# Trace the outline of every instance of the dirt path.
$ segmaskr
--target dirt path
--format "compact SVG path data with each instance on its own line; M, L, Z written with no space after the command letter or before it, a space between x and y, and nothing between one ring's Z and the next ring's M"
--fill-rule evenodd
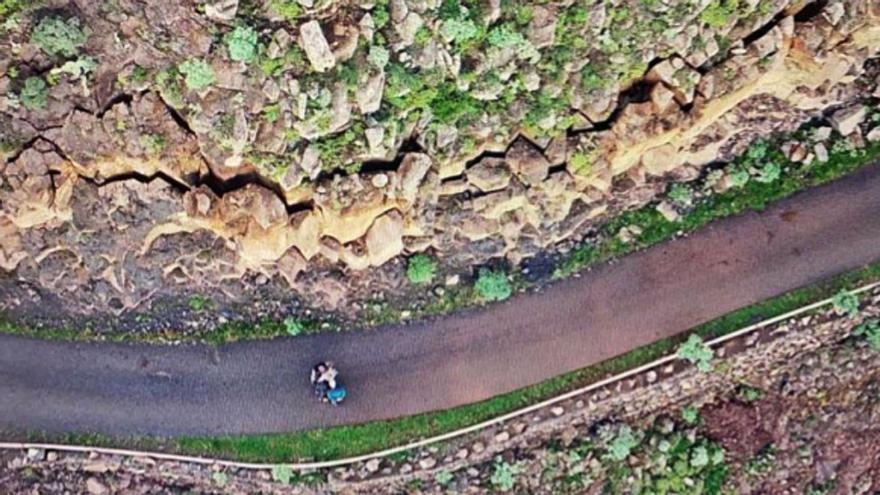
M484 399L589 365L687 329L735 309L880 259L880 166L873 166L851 177L787 200L760 214L750 214L719 222L689 238L667 243L532 294L520 296L499 305L430 322L358 333L326 334L266 342L239 343L216 350L203 346L161 347L139 345L42 342L0 335L0 429L63 431L96 431L109 434L201 434L278 432L388 418L446 408ZM343 370L352 396L346 406L335 410L315 404L305 376L313 363L324 358L336 361Z

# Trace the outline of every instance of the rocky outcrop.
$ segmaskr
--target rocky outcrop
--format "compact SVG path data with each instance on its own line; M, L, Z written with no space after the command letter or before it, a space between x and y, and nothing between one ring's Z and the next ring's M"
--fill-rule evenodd
M24 104L23 85L27 77L48 78L61 64L27 35L44 14L23 13L19 29L0 35L0 119L4 163L0 172L0 268L52 290L74 290L81 283L109 284L89 305L99 309L135 307L161 285L213 288L254 275L283 281L305 297L319 280L338 282L338 274L366 278L399 256L429 250L458 267L504 258L515 263L581 235L609 213L649 203L664 187L661 179L696 175L703 165L732 157L755 137L793 128L811 117L862 96L864 66L880 48L880 11L871 1L831 2L817 15L797 23L793 14L804 2L760 2L720 23L711 7L686 13L673 1L646 13L646 2L595 2L582 19L565 1L533 7L521 31L502 8L485 10L486 45L463 53L478 22L466 10L443 20L419 2L393 1L389 11L339 2L304 7L304 19L259 28L260 49L250 65L228 59L228 37L218 44L210 31L236 12L236 5L214 2L203 15L184 5L143 5L123 0L109 15L87 1L76 14L90 29L79 59L93 58L97 66L77 78L56 71L42 105ZM865 106L846 107L833 113L830 122L840 133L851 134L867 119ZM181 63L203 59L214 81L200 90ZM639 23L646 18L667 24L662 37ZM582 60L560 50L566 47L592 53ZM76 262L48 268L61 255ZM571 39L594 40L598 47L583 47ZM611 42L630 48L607 53ZM722 48L715 41L723 35L730 46Z

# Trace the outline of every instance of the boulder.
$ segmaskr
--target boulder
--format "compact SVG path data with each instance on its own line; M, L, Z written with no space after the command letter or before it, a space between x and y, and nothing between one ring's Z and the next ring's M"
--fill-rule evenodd
M841 109L833 113L829 120L833 128L843 136L848 136L857 130L859 124L863 122L867 115L867 108L863 104L851 107Z
M525 183L529 185L538 184L547 178L550 166L550 162L539 149L529 142L523 139L518 139L511 147L506 156L506 160L509 165L511 170Z
M239 0L216 0L205 5L205 14L209 19L220 22L230 22L235 18L239 5Z
M86 482L86 488L87 492L91 495L105 495L111 492L106 486L95 478L88 478Z
M369 261L372 266L380 266L387 262L402 252L404 248L403 240L404 226L403 216L395 210L387 213L376 219L368 231L365 239L367 253L369 257Z
M299 44L304 51L314 69L318 72L324 72L334 67L336 62L335 57L324 35L320 25L317 21L313 20L302 25L300 31Z
M498 158L489 157L483 159L465 172L466 177L469 183L478 189L483 192L488 192L497 191L505 188L509 185L511 177L509 169L505 160Z
M404 198L410 200L414 199L419 187L422 183L427 173L431 169L432 162L429 156L421 153L410 153L405 156L398 171L400 188L402 194Z
M368 114L373 113L379 110L381 104L385 82L385 76L384 72L380 72L371 76L362 84L358 88L356 97L359 109L364 114Z
M642 164L647 173L653 175L661 175L677 167L678 163L677 150L672 144L667 144L648 149L642 157Z
M656 209L667 221L672 222L677 222L680 216L673 206L669 202L664 201L657 205Z

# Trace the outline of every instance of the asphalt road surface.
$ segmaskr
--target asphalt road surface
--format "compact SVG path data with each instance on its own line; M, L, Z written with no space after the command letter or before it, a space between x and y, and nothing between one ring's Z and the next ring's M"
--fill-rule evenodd
M88 431L109 434L206 435L290 431L396 417L462 405L508 392L603 360L688 329L736 309L880 259L880 166L872 166L846 179L793 197L759 214L748 214L719 222L687 238L669 242L596 269L583 276L556 283L538 292L517 296L504 303L423 323L365 331L233 344L218 349L198 345L167 347L143 345L47 342L0 335L0 430ZM307 383L310 366L325 358L337 363L351 395L343 407L334 409L316 402Z

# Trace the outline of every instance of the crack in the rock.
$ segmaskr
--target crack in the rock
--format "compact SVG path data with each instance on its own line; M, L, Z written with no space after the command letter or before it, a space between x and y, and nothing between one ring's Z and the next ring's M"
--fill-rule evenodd
M157 180L161 180L171 187L175 191L182 194L190 190L191 186L178 180L162 171L158 171L150 175L143 174L135 171L131 171L121 174L115 175L107 179L95 179L84 176L79 176L83 179L99 187L115 183L133 180L142 183L147 184Z

